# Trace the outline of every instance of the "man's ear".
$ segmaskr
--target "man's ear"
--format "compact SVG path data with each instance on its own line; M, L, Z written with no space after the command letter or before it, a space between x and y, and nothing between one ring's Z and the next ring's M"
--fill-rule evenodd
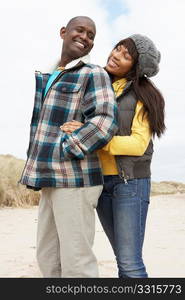
M66 31L66 27L62 27L60 30L60 35L61 39L65 39L64 38Z

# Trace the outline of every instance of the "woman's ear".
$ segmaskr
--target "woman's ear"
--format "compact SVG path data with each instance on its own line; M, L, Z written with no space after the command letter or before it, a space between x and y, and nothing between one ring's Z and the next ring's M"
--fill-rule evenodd
M66 27L62 27L60 30L60 35L61 39L65 39L64 38L66 31Z

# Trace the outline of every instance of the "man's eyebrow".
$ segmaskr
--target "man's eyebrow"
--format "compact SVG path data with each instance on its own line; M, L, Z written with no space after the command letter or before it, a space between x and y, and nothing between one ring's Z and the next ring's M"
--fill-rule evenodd
M85 29L85 26L79 25L75 27L78 28ZM90 32L95 35L95 33L91 30L87 30Z

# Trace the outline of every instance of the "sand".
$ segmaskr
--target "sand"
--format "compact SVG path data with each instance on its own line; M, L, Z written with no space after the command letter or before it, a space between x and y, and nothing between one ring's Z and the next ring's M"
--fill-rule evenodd
M146 230L144 246L144 258L149 277L166 278L185 278L185 194L176 194L174 195L169 195L155 196L151 197ZM0 209L0 237L1 241L0 252L0 278L9 277L29 277L27 278L42 277L37 266L35 255L36 249L36 235L38 207L26 208L4 208ZM100 277L117 277L117 270L114 255L97 217L96 218L96 234L94 246L94 251L98 260Z

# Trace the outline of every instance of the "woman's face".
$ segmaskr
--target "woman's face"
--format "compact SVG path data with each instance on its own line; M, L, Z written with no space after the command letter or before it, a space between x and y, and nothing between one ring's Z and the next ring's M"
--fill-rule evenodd
M122 78L123 77L130 71L134 63L134 61L130 54L129 53L126 47L122 45L120 45L113 49L108 59L107 64L105 68L110 74L114 75L114 77Z

